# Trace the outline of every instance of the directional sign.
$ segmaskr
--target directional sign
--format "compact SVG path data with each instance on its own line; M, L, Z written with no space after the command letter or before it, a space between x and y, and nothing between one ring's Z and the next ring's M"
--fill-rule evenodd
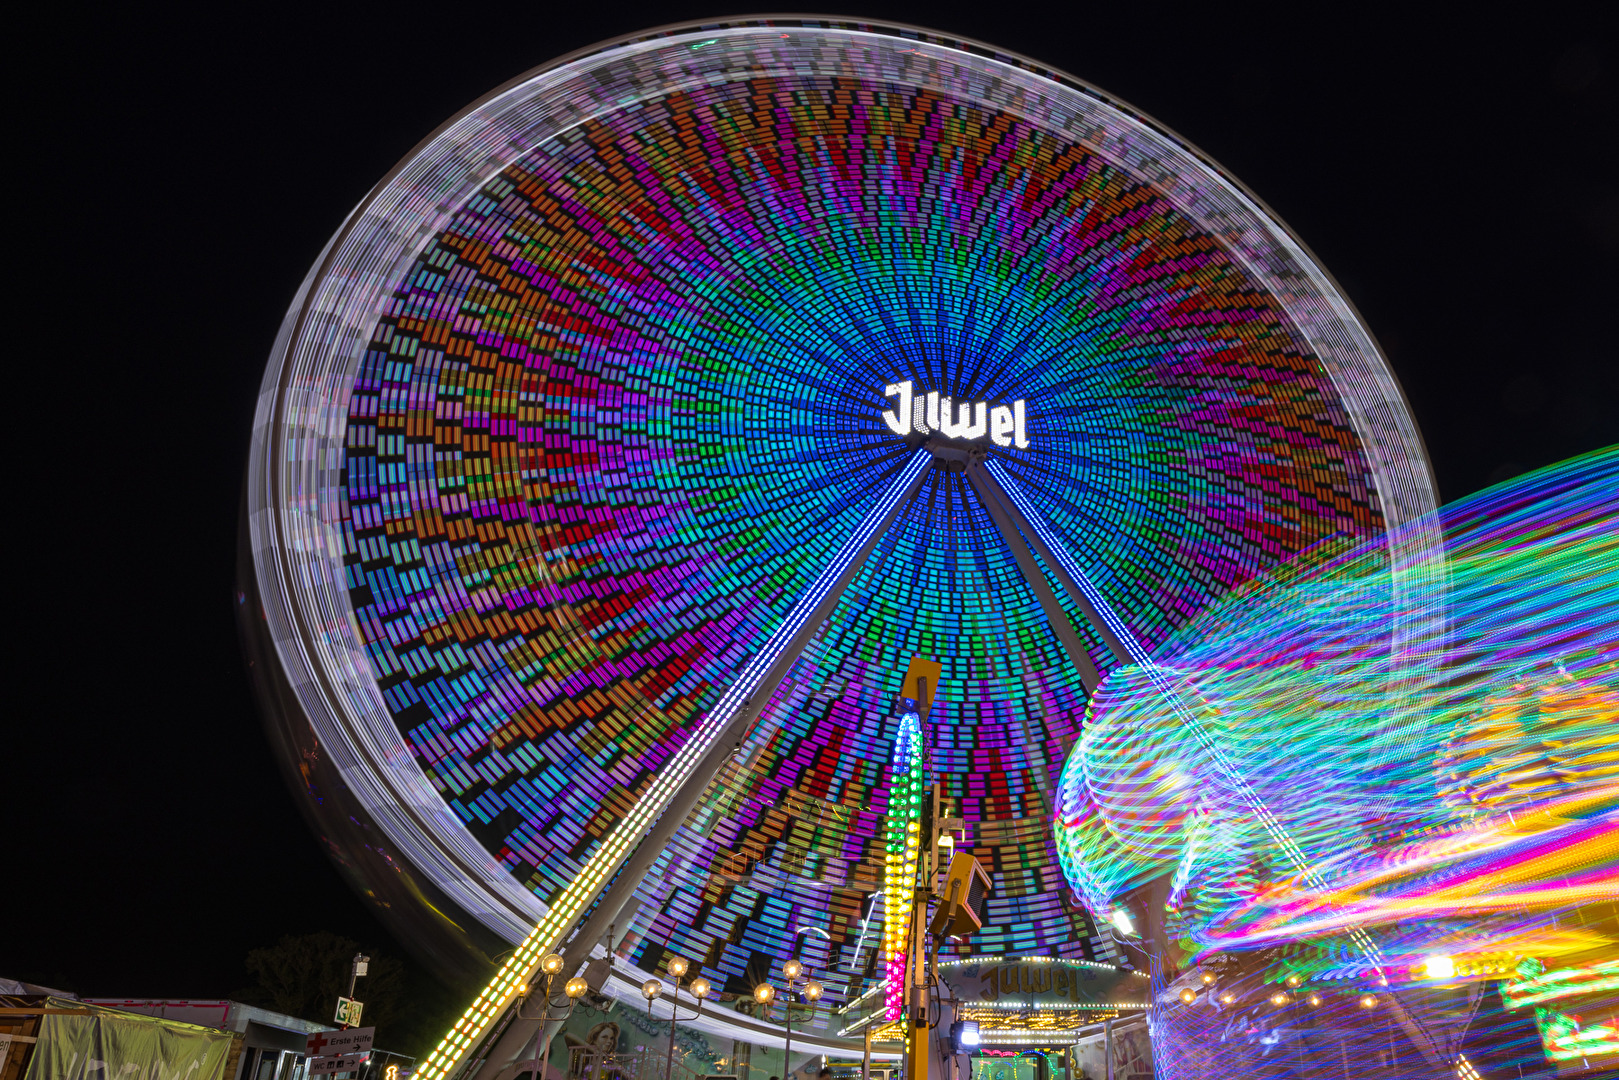
M370 1053L355 1053L332 1057L315 1058L309 1060L307 1066L307 1074L311 1076L358 1070L369 1057Z
M352 1027L358 1025L363 1007L363 1003L357 1000L345 997L339 997L334 1022Z
M374 1047L375 1026L338 1031L327 1031L309 1035L306 1040L306 1056L312 1059L367 1053Z

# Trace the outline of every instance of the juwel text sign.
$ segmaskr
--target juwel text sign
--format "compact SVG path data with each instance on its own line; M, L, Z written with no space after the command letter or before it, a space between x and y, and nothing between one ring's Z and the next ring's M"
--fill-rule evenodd
M911 380L886 385L885 397L898 399L896 407L881 414L886 426L896 435L937 432L949 438L972 441L987 437L995 446L1028 449L1026 399L1019 399L1008 404L992 405L988 401L958 402L933 390L918 395Z

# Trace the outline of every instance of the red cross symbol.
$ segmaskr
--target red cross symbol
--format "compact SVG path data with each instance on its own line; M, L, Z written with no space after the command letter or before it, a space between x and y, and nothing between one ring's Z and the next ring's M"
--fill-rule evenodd
M331 1041L322 1034L317 1033L310 1036L307 1042L307 1049L309 1056L314 1057L319 1056L319 1051Z

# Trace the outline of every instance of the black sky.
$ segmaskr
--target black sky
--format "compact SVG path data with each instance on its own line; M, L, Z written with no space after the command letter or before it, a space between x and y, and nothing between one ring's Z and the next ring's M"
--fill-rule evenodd
M284 310L323 243L372 184L439 123L485 91L558 54L650 25L716 15L710 5L398 4L301 8L285 4L148 11L42 4L10 22L9 173L25 182L12 204L7 402L18 434L9 520L15 592L8 715L0 734L0 972L95 995L223 995L244 984L243 953L287 933L329 929L387 947L385 932L327 864L271 762L244 675L231 612L237 503L258 380ZM1619 64L1611 6L1516 5L1439 17L1416 4L1362 14L1363 5L953 5L878 3L856 13L979 38L1062 68L1140 107L1216 158L1282 215L1344 286L1385 348L1411 400L1447 501L1518 472L1619 440L1619 354L1614 343L1619 225L1614 151Z

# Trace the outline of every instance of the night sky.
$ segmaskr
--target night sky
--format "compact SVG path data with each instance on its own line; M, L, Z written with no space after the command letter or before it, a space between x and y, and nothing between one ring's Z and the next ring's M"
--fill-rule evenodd
M37 4L11 25L10 174L25 185L11 212L11 285L8 401L27 459L10 471L14 643L0 757L0 973L96 996L223 996L247 983L243 954L289 933L329 930L403 953L324 859L271 758L244 672L232 609L237 510L255 395L275 332L301 278L346 213L401 156L463 105L534 65L593 42L663 23L715 15L712 6L594 4L216 8L182 15ZM1067 70L1146 111L1218 160L1286 220L1357 303L1405 386L1447 501L1502 478L1619 440L1619 360L1613 328L1619 282L1619 195L1613 154L1619 63L1611 11L1523 4L1449 18L1351 11L1326 21L1305 8L1061 4L1061 15L1014 3L865 5L857 14L978 38Z

